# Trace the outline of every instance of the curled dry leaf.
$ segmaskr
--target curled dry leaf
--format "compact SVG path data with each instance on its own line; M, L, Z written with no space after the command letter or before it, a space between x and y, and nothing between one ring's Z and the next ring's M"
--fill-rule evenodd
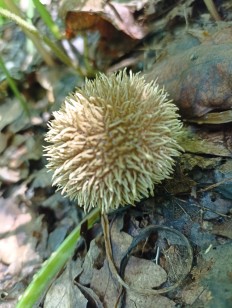
M76 275L78 275L81 269L81 261L79 258L76 262L70 261L63 272L52 285L49 290L46 296L43 307L46 308L54 307L58 308L69 307L73 307L86 308L88 301L79 288L75 286L73 281Z
M135 20L134 13L137 9L136 7L129 7L128 4L111 1L98 1L94 0L80 1L66 1L61 4L60 15L65 19L66 29L66 34L67 38L72 38L81 31L89 31L99 33L99 38L96 43L91 43L91 49L95 49L93 51L89 51L89 56L92 57L94 62L99 69L107 66L107 64L129 52L137 43L141 39L146 35L147 31L144 26Z
M76 2L70 1L63 1L60 11L61 16L65 17L67 29L68 33L77 31L86 30L98 30L102 34L108 34L110 24L114 26L116 30L122 31L129 36L134 39L141 39L145 36L146 32L143 26L139 25L136 21L130 8L124 4L119 3L111 1L110 2L106 1L105 2L96 0L86 0L85 2L81 1Z
M225 30L222 30L214 35L203 44L191 48L185 51L180 51L175 55L165 58L154 65L152 70L147 76L147 80L158 79L159 84L164 84L167 91L178 106L182 115L187 118L198 117L214 110L226 110L232 108L232 66L231 62L232 40L232 29L228 29L219 40L220 34Z

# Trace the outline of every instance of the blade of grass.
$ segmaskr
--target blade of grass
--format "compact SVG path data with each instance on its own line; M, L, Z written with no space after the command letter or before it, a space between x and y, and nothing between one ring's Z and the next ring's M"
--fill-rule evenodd
M13 13L12 13L8 10L0 8L0 15L1 15L14 21L22 28L26 35L31 34L40 44L41 46L41 41L48 45L57 57L59 59L65 64L73 69L82 76L84 75L82 71L74 65L73 64L69 57L62 51L57 44L53 42L46 36L42 34L40 35L39 31L33 25L29 23L19 16Z
M43 35L41 35L41 36L43 40L51 49L57 57L58 58L64 63L68 66L73 68L80 76L84 76L84 73L79 68L74 65L73 64L70 58L65 54L61 48L59 48L57 44L50 40L47 36Z
M51 16L44 5L38 0L33 0L34 5L39 13L42 19L56 39L61 39L61 35L58 27L54 22L51 17Z
M28 30L29 32L33 34L37 34L38 31L37 30L34 26L26 21L18 15L9 11L8 9L4 9L0 7L0 14L5 17L14 21L15 22L24 29Z
M30 118L30 112L26 101L18 89L16 84L13 79L12 79L10 74L6 66L5 65L3 60L1 56L0 57L0 67L5 75L8 83L14 94L19 101L22 107L22 108L28 117Z
M92 227L99 217L100 211L97 207L85 217L81 222L71 233L64 241L58 249L50 257L47 261L45 261L42 267L38 273L34 275L33 280L28 287L20 299L16 307L17 308L30 308L34 306L49 286L52 281L60 271L66 263L72 256L76 246L77 242L80 237L81 227L84 223L87 223L87 228L89 229Z
M7 10L2 10L1 8L0 15L1 15L14 21L22 28L22 30L25 34L33 43L35 47L38 51L45 62L48 66L54 66L54 62L50 54L46 48L45 49L42 43L41 45L41 39L32 31L36 31L36 28L28 22L24 21L23 17L24 17L18 6L11 0L5 0L5 4L7 8Z

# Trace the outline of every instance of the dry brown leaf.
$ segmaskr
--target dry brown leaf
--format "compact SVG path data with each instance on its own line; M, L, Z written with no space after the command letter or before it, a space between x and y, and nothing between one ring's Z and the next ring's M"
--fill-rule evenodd
M93 290L99 297L103 304L104 308L109 308L114 307L118 297L118 292L117 288L119 288L119 287L116 281L112 279L112 276L110 270L109 272L108 262L105 260L104 264L102 268L98 270L94 268L93 274L93 278L92 278L90 286Z
M112 24L117 30L122 31L133 39L141 39L145 36L146 32L143 26L139 25L136 21L131 10L127 5L112 1L103 2L94 0L89 0L77 2L67 0L62 3L60 10L60 14L65 17L66 21L67 31L72 33L73 32L84 30L98 30L101 34L105 36L110 33L108 31L109 24Z
M167 274L162 267L149 260L137 258L138 257L131 256L126 267L125 274L125 280L128 284L133 286L137 288L146 288L150 289L160 287L160 285L164 283L165 282L167 278Z
M147 76L147 80L154 80L158 78L158 83L163 84L170 96L179 107L182 115L187 118L198 117L214 110L226 110L232 108L232 98L231 94L232 88L232 67L231 62L232 40L231 30L227 32L227 36L224 35L222 40L217 37L224 32L221 30L219 34L217 33L203 44L191 48L185 51L179 51L176 55L170 56L155 64L152 70Z
M13 170L5 166L6 167L1 167L0 170L0 179L2 182L9 183L15 183L19 181L20 179L20 170Z
M99 38L95 39L91 38L91 45L88 51L88 56L95 66L99 69L104 69L114 60L126 54L147 34L147 30L144 25L135 19L134 14L137 8L130 6L126 3L120 3L112 1L107 1L105 2L93 0L81 1L79 2L67 0L62 3L60 11L65 20L66 28L66 35L69 39L74 37L82 31L93 32L99 34Z
M41 234L42 222L42 216L40 216L36 219L33 219L31 214L20 210L17 205L15 200L12 198L5 199L1 197L0 202L0 236L1 234L0 243L0 259L3 264L7 265L5 271L0 273L0 281L3 281L3 285L8 282L10 276L11 278L11 285L20 278L23 278L32 273L37 266L42 262L41 258L38 252L35 252L36 247L40 239L35 235Z
M181 294L182 299L186 305L192 305L196 304L196 300L199 304L199 302L206 304L211 298L211 293L202 286L201 286L197 284L193 284L189 289L185 290L182 291Z
M80 290L88 300L88 306L92 306L91 305L97 308L104 308L99 298L95 292L91 289L84 286L76 282L75 283Z
M6 100L6 103L0 105L0 131L5 127L13 122L17 119L23 114L23 110L17 99L8 99L10 100Z
M167 308L176 307L176 303L168 298L164 296L151 296L139 295L134 293L128 292L127 296L126 297L126 301L125 308L132 308L136 307L149 308L158 308L162 307L163 308Z
M65 270L60 276L53 284L49 290L46 296L43 308L49 308L53 307L60 308L67 308L71 307L86 308L88 303L88 301L77 286L75 286L73 281L74 277L80 273L81 269L81 261L79 260L76 262L72 262L74 261L69 262Z
M103 267L99 270L94 269L94 274L91 283L91 287L101 300L105 308L110 308L114 306L118 299L118 287L117 282L113 279L108 266L107 261L105 261ZM146 296L132 292L128 292L126 298L126 302L124 308L130 308L135 307L135 302L137 307L150 308L150 307L157 308L163 307L167 308L175 306L175 303L169 299L163 296ZM138 281L140 277L134 276L134 283L140 283L143 281ZM149 279L155 281L155 278L151 274ZM140 274L143 275L142 271ZM134 265L131 266L134 268ZM143 285L144 288L144 282ZM129 265L129 260L128 265Z
M0 153L2 153L6 148L8 141L10 137L10 134L0 132Z
M100 256L105 253L101 250L105 248L100 249L99 245L96 243L96 239L95 239L91 241L89 250L88 251L85 257L85 259L83 263L83 271L80 276L78 282L84 285L89 285L93 276L93 269L99 267L99 263L102 257ZM97 265L98 263L98 267Z
M19 134L14 135L14 137L9 139L8 146L3 153L1 157L0 170L0 180L4 183L15 183L23 179L27 178L29 173L28 162L30 160L40 160L42 153L42 136L39 137L34 135L31 131L23 135Z

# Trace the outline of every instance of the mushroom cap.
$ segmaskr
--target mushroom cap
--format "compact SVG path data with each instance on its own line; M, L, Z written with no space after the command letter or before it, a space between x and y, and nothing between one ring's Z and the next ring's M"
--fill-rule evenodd
M147 84L140 73L134 74L130 72L128 76L125 70L115 73L108 76L100 73L95 80L86 80L84 87L67 96L60 110L53 113L54 117L48 124L49 129L44 140L51 144L44 148L48 162L47 167L54 172L53 177L53 185L56 185L61 192L74 200L87 211L94 207L99 207L104 212L129 204L133 205L143 198L153 194L154 185L169 177L172 172L175 161L175 157L180 155L182 149L178 144L178 139L182 131L182 125L177 112L177 108L167 97L167 93L157 85L156 80Z

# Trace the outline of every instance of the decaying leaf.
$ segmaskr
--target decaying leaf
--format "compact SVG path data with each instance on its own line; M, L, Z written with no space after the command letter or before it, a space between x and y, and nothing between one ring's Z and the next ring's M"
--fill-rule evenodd
M92 279L93 275L94 268L98 268L102 265L104 256L103 250L102 248L104 247L99 247L99 244L97 244L97 240L95 239L91 241L89 250L88 251L85 257L82 268L83 268L83 271L80 276L78 280L78 282L84 285L89 285Z
M194 153L199 154L210 154L215 156L228 157L232 157L231 146L231 139L226 142L225 137L227 130L223 131L222 129L214 130L216 131L210 130L204 130L194 127L190 126L186 129L188 132L181 143L182 146L186 152ZM231 132L231 128L228 128L228 131Z
M212 298L211 292L207 290L202 286L200 286L197 284L193 284L191 287L186 290L184 290L181 292L182 300L188 305L198 305L199 308L199 304L204 305L204 306L209 303L209 302Z
M46 296L44 304L44 308L48 308L52 307L61 308L75 307L86 308L88 302L87 300L78 287L74 285L74 278L76 274L77 276L80 270L81 272L81 263L79 259L79 262L69 262L66 268L59 278L54 282Z
M38 160L41 158L42 148L42 142L41 137L36 137L32 132L28 132L23 135L19 134L15 134L13 138L12 137L8 143L8 147L5 150L1 157L0 170L0 180L4 183L15 183L23 179L27 179L29 171L28 166L29 161L34 160Z
M108 31L112 32L112 28L108 26L111 25L116 29L123 32L129 36L134 39L140 39L145 36L146 32L143 26L138 24L134 18L132 8L127 5L128 4L111 1L105 1L91 0L81 1L75 2L71 0L64 0L61 5L60 12L61 16L65 17L67 29L68 32L72 32L84 30L90 30L94 31L98 30L103 36L108 36L109 32Z
M205 43L185 50L180 50L174 55L168 56L154 65L152 70L147 76L147 80L158 79L159 84L164 84L167 91L178 106L182 115L187 118L198 117L214 110L226 110L232 108L232 98L231 94L232 88L232 66L231 62L232 40L231 31L227 31L227 36L222 40L217 39L218 33ZM224 30L220 30L221 35Z
M159 307L166 308L174 308L176 305L174 301L164 296L151 296L139 295L134 293L128 292L127 296L126 297L125 308L143 307L144 308L161 308Z
M144 25L135 18L137 8L136 5L132 6L128 5L128 3L123 3L112 1L98 1L94 0L78 1L66 0L61 3L60 14L65 20L66 28L66 35L69 39L74 37L79 33L85 31L97 33L100 36L96 43L91 42L91 49L94 49L92 59L93 63L98 67L104 67L115 59L127 53L147 34L147 30Z
M165 282L167 278L167 274L164 269L160 266L149 260L147 260L131 256L128 262L125 272L125 281L130 285L141 288L146 288L150 289L159 287Z
M225 110L227 111L217 112L212 112L199 117L188 119L189 122L200 124L220 124L232 122L232 111L230 110Z
M232 254L231 243L219 246L212 246L210 250L203 253L198 257L197 265L192 272L194 279L193 283L189 285L181 292L181 296L185 303L189 304L193 307L230 307L231 303L232 284L231 283L231 252Z
M76 278L79 288L82 289L81 284L85 286L90 286L92 290L99 298L104 307L112 307L117 301L119 294L119 284L112 275L109 269L108 263L105 259L105 250L103 242L101 241L102 237L98 237L98 239L93 240L90 245L90 248L85 258L82 268L83 270L79 277ZM147 289L158 288L167 281L167 274L164 269L153 261L131 256L127 264L125 271L125 281L130 284L130 285L140 289L147 288ZM120 230L123 223L122 217L120 217L113 222L111 230L112 240L112 245L115 263L118 268L122 258L125 254L131 243L132 237L128 234ZM157 305L152 307L159 307L159 304L163 304L166 307L173 307L174 302L163 296L159 296L147 295L145 300L144 296L132 291L127 293L125 301L126 303L125 307L130 307L134 301L138 304L144 302L143 307L150 307L151 302L157 299Z
M104 307L101 302L99 298L95 292L90 288L88 288L76 282L75 283L82 292L86 299L88 299L88 305L87 307L92 305L93 306L97 308L104 308Z
M0 131L6 126L14 121L22 115L23 113L22 107L16 99L10 99L12 100L8 100L7 103L0 105Z
M35 248L37 246L40 239L35 236L41 234L42 238L42 218L41 216L34 220L31 214L20 210L14 198L7 198L9 199L0 198L0 232L1 236L0 241L0 261L8 267L0 274L0 280L2 283L1 288L5 287L10 277L11 277L11 287L20 277L21 279L32 273L42 261L38 251L36 253Z

